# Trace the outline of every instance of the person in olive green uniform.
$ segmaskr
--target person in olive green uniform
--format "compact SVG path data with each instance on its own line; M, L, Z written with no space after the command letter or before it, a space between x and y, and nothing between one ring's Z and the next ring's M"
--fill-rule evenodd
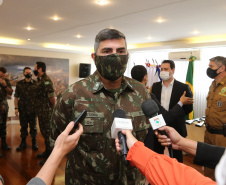
M40 129L41 133L44 138L45 142L45 150L42 154L38 154L37 157L40 158L45 158L43 159L45 160L40 162L41 165L45 163L46 160L49 156L52 150L50 143L50 123L53 109L55 105L55 95L54 91L53 84L50 78L46 73L46 67L45 63L38 61L40 62L36 62L34 73L38 78L37 79L37 92L35 104L36 104L36 113L38 117Z
M204 137L204 142L213 145L219 146L226 147L226 58L224 57L218 56L210 59L209 66L207 70L207 76L208 76L214 80L211 85L207 96L207 100L206 117L205 119L206 129ZM204 172L205 176L207 176L215 180L214 174L214 170L206 168L205 167Z
M75 120L81 112L85 109L87 110L87 115L83 123L84 132L81 136L77 147L69 153L66 168L65 185L82 185L86 184L101 185L123 185L144 184L144 176L140 174L138 170L130 165L125 166L121 158L117 153L115 147L115 141L111 136L111 128L113 121L113 112L117 109L123 109L126 113L127 117L132 120L133 128L133 133L139 140L144 141L150 124L142 111L141 106L142 102L150 98L146 89L142 84L135 80L128 78L123 75L126 69L128 60L128 53L124 34L114 29L104 29L96 36L94 48L96 53L92 53L92 57L98 70L95 73L84 79L71 85L61 96L57 101L52 118L51 124L52 130L52 138L56 139L59 134L63 131L71 120Z
M26 139L28 135L28 122L29 124L30 130L30 134L32 138L32 149L37 151L38 147L36 143L37 129L36 124L37 118L36 120L35 108L36 88L37 85L35 80L32 79L32 72L30 67L25 67L23 71L24 79L17 82L16 86L14 102L15 108L15 112L16 116L20 115L19 116L21 128L20 131L22 140L20 146L15 150L19 151L26 148L27 147L26 143Z
M6 68L2 67L0 67L0 130L1 144L1 148L6 150L10 150L10 147L7 145L6 140L6 125L8 113L8 109L9 109L7 100L7 96L9 95L11 96L13 91L9 80L5 78L6 76L7 71Z

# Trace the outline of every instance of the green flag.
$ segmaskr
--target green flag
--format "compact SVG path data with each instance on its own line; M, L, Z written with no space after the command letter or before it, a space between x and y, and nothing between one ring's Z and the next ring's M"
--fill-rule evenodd
M191 56L189 59L189 63L186 77L186 84L188 84L194 96L193 86L193 82L194 66L194 62L196 59L196 57L195 56ZM187 121L189 119L194 119L194 113L193 111L187 115L186 117Z

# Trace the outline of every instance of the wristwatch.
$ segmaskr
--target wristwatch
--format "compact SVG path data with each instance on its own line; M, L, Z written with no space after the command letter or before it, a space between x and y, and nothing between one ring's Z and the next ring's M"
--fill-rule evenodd
M18 109L18 107L15 107L15 109Z

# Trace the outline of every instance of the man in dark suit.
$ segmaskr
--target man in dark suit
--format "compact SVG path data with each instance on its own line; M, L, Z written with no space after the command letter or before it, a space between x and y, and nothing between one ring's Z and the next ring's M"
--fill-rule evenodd
M162 115L167 125L173 125L178 118L179 117L184 117L185 115L184 111L182 107L183 105L190 104L193 102L193 98L187 97L185 97L185 93L180 96L182 97L179 97L179 101L171 108L168 110L165 109L157 99L155 95L152 93L150 93L151 98L155 101L159 108L159 112L157 113L162 114ZM147 147L153 150L158 153L163 153L165 147L161 146L161 145L157 140L152 129L153 128L149 128L149 131L146 137L144 142ZM147 80L147 70L144 66L140 65L137 65L132 68L131 73L132 78L140 82L145 86L146 86Z
M182 107L184 112L184 116L178 115L175 119L173 123L168 123L168 125L176 129L183 137L187 137L187 131L185 123L185 115L189 114L193 109L193 99L190 99L191 104L181 104L180 101L181 96L184 94L188 97L193 97L193 95L191 91L189 86L174 79L173 75L175 71L175 63L171 60L164 60L161 65L161 69L160 76L162 80L162 82L157 82L153 84L152 88L152 92L156 97L157 99L166 110L169 110L177 104L179 103ZM173 152L174 156L179 162L183 162L183 158L182 153L183 152L174 150Z

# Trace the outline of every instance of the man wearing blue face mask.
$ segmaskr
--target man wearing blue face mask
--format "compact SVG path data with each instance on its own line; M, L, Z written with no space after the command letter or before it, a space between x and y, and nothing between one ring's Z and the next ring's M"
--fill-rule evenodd
M15 115L20 117L19 118L21 127L20 131L21 133L21 139L22 139L21 143L18 148L17 146L17 151L21 151L27 147L26 143L26 139L28 135L28 123L30 130L30 134L32 138L32 150L38 150L38 147L36 143L37 130L36 123L37 117L36 119L35 108L35 103L37 87L37 82L36 81L32 79L32 71L30 67L25 67L23 70L24 79L17 82L16 86L14 102L15 108Z
M211 84L207 98L206 119L205 118L206 129L204 137L204 142L210 144L219 146L226 147L226 92L226 58L221 56L217 56L210 59L209 66L209 68L207 68L207 76L215 80ZM205 176L207 176L213 179L214 181L214 170L206 168L205 167L204 172Z

